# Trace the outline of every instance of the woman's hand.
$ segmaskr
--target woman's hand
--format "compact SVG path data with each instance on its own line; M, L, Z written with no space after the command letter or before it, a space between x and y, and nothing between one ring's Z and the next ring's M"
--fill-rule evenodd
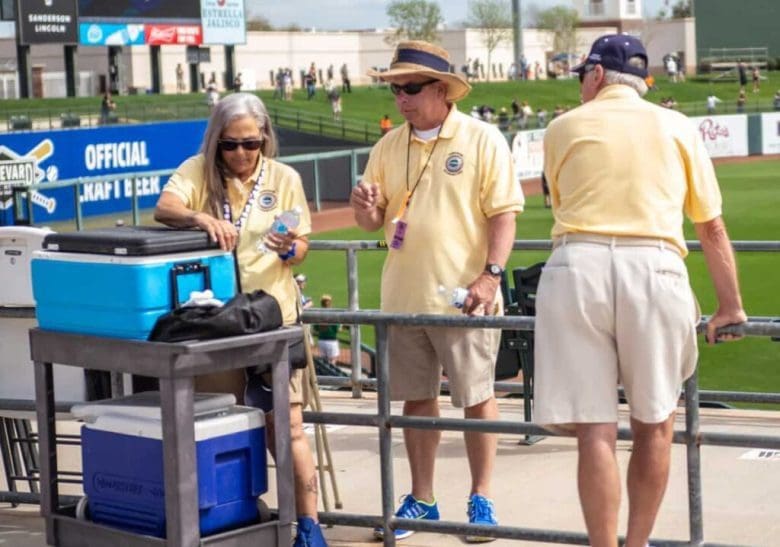
M296 239L298 238L297 232L293 231L289 231L283 234L271 232L268 233L264 239L265 246L269 251L274 252L281 256L288 255L292 249ZM287 258L292 258L291 256Z
M219 243L220 248L224 251L232 251L236 246L238 239L238 233L235 227L232 223L225 220L217 219L206 213L200 212L196 212L191 217L193 224L197 227L207 232L212 241Z

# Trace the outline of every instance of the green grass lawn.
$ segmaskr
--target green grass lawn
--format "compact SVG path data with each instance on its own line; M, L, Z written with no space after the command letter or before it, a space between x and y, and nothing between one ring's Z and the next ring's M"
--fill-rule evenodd
M575 106L579 103L579 85L576 79L516 82L475 83L471 94L458 104L462 111L470 110L471 106L486 104L498 109L503 106L509 108L512 99L527 100L534 110L541 107L551 113L556 105ZM117 104L117 113L123 121L152 121L202 118L208 115L204 94L200 93L161 95L131 95L115 97ZM721 113L734 112L738 89L736 82L711 82L707 77L692 78L683 83L671 83L663 75L657 78L657 90L649 92L647 98L655 103L672 94L678 102L681 110L691 115L704 114L706 97L711 91L724 101L719 107ZM350 126L366 124L378 133L378 122L382 115L389 114L396 125L402 121L395 108L393 96L386 87L355 86L352 93L342 95L344 123ZM72 112L85 116L99 114L100 97L0 100L0 121L14 114L27 114L36 118L57 120L61 112ZM286 114L293 120L297 116L320 117L324 120L331 120L330 105L320 87L314 100L306 100L304 90L296 89L293 102L285 102L272 98L272 90L258 91L271 111ZM780 84L777 73L767 72L759 93L754 94L748 90L746 112L771 110L772 96ZM284 125L290 127L295 125L288 120Z
M780 161L764 161L754 163L721 165L717 169L724 199L724 215L732 240L777 240L780 233L777 212L780 208ZM700 347L700 386L705 389L771 392L780 392L780 344L763 337L746 339L735 343ZM780 316L780 293L776 290L780 257L775 253L742 252L737 254L745 308L750 316ZM307 273L309 280L307 292L317 303L320 293L331 293L334 297L334 307L347 307L347 298L345 253L334 251L317 251L310 254L301 270ZM385 251L364 251L359 253L359 285L360 307L364 309L377 309L379 305L380 272L385 256ZM550 210L543 207L541 196L529 196L524 214L518 217L516 239L548 239L552 222ZM700 252L692 252L687 259L692 284L705 314L712 313L715 303L714 293ZM318 234L312 239L337 240L382 239L380 232L370 233L354 228ZM548 252L514 251L507 268L527 266L546 259ZM363 341L374 345L373 328L363 327ZM685 232L688 239L695 239L693 227L688 225Z

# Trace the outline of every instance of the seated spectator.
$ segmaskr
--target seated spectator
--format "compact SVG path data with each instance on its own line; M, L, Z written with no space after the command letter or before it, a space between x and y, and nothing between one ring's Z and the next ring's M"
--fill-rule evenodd
M325 358L330 364L336 364L338 357L340 353L339 344L337 336L341 327L337 324L326 324L322 325L313 325L312 330L313 334L318 337L318 346L320 356ZM328 308L332 307L332 296L328 294L323 294L320 301L323 308Z
M510 119L506 108L501 106L498 116L498 125L499 129L506 132L509 128L510 123Z
M774 111L780 111L780 90L778 90L775 94L773 100Z
M547 121L547 111L542 108L539 108L536 113L537 117L537 123L539 128L543 128L546 127Z
M313 304L312 299L304 294L305 289L307 284L307 276L302 273L298 273L294 278L298 286L301 299L301 305L303 309L310 308Z
M552 114L552 119L556 118L565 112L565 109L560 105L556 105Z
M746 93L744 89L740 89L737 100L736 105L736 113L744 113L745 109L746 99Z
M478 106L474 105L476 106L473 106L470 112L471 117L481 120L483 119Z
M718 103L722 102L714 93L710 93L706 99L707 113L711 115L715 113L716 109Z
M388 133L393 127L393 123L388 114L385 114L380 120L379 125L380 123L380 128L382 135Z

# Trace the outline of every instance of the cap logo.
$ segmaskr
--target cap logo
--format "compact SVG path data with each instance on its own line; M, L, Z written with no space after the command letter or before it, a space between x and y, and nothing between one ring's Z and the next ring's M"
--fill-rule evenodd
M462 154L455 152L453 152L446 158L445 163L445 172L451 175L455 175L459 174L462 170L464 165L464 160Z

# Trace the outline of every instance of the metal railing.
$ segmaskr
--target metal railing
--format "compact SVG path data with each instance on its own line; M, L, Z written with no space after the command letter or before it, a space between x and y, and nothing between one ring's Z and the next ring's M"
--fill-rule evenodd
M557 435L530 423L467 419L415 417L394 415L390 413L387 327L391 325L431 325L453 327L492 328L521 331L534 331L535 319L529 316L476 317L415 314L393 314L359 309L357 285L357 250L387 250L385 242L370 240L366 241L311 241L310 250L344 250L347 256L348 290L349 311L306 309L301 317L305 323L334 324L349 324L352 332L352 375L348 378L319 378L322 384L352 387L353 397L361 397L363 386L373 385L378 389L377 414L360 413L304 412L304 422L374 427L378 430L382 495L382 515L349 514L333 512L320 513L320 520L326 524L384 528L384 545L395 546L395 537L391 530L398 528L439 533L587 545L587 534L506 526L481 526L449 521L433 521L402 519L394 516L394 487L391 448L392 427L456 431L473 431L533 436ZM685 445L688 479L689 541L653 539L653 545L718 545L704 542L701 459L701 445L780 449L780 436L748 435L700 431L699 406L701 400L761 403L780 403L780 394L715 391L698 391L698 376L696 372L684 383L685 415L685 430L674 432L673 443ZM360 325L371 325L375 328L376 346L376 380L363 379L360 361ZM772 317L752 317L740 331L747 336L780 337L780 320ZM780 241L736 241L732 243L736 251L780 252ZM517 240L513 246L513 250L550 250L553 242L538 240ZM496 382L494 389L517 393L522 387L517 384ZM631 440L631 429L620 428L617 435L620 440ZM698 241L687 241L689 249L700 252L701 247ZM699 330L707 325L704 317ZM523 392L523 397L533 396Z
M55 182L38 183L27 186L15 186L11 189L16 218L30 224L35 223L32 195L39 191L55 190L72 187L76 229L81 231L84 227L83 205L80 198L84 185L145 177L154 177L167 178L173 173L174 169L163 170L119 173L59 180ZM341 158L349 158L349 180L353 187L360 178L359 158L370 153L371 147L365 147L346 150L284 156L277 158L281 163L290 164L313 163L314 195L313 199L314 209L318 212L322 210L322 190L320 174L321 162ZM141 225L141 209L139 203L139 197L136 184L131 184L130 209L133 225Z

